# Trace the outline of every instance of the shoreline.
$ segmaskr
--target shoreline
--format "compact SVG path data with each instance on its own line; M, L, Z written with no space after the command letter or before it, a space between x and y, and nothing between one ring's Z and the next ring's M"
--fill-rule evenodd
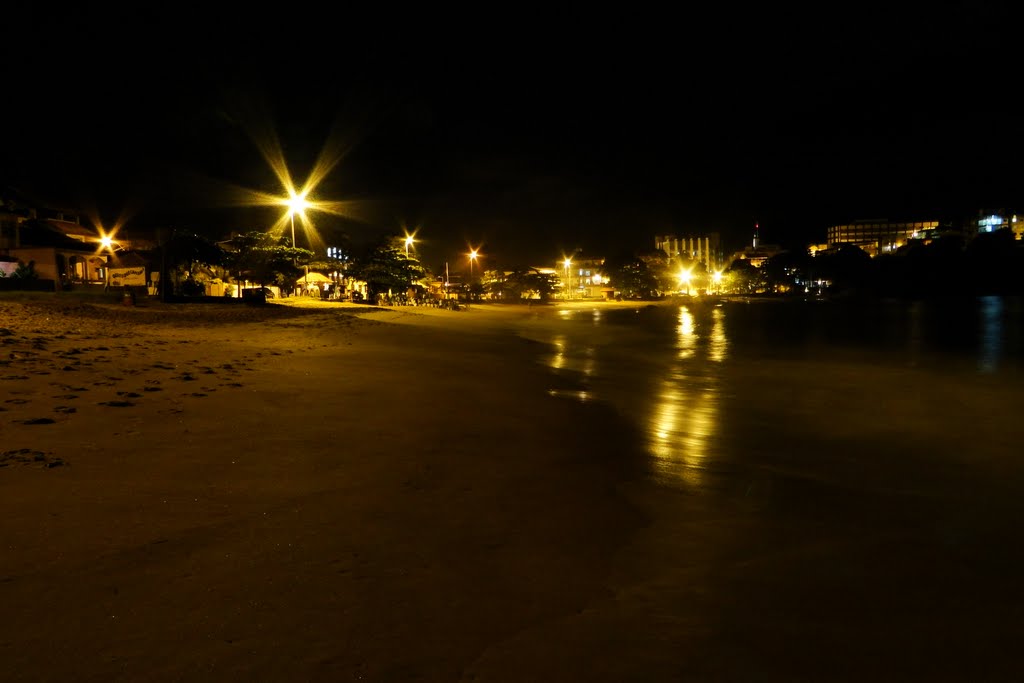
M658 485L643 434L605 401L573 398L574 376L549 363L549 340L563 313L595 307L593 302L547 307L474 306L458 311L306 301L293 305L94 305L56 297L24 306L0 298L0 602L0 675L5 681L230 680L644 681L970 680L981 657L997 679L1014 679L1018 550L1011 540L1020 511L1019 421L992 406L1014 406L1019 389L889 368L743 361L724 367L721 436L696 480ZM702 385L692 373L677 372L664 387L684 392ZM861 423L888 391L887 415ZM956 640L957 651L935 658L936 646ZM978 442L975 425L998 437ZM841 417L819 421L822 405ZM806 382L801 372L827 371Z

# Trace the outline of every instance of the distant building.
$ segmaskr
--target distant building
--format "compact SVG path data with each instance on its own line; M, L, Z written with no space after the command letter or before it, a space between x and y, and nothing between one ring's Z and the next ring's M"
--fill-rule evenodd
M593 257L578 252L571 257L567 257L557 263L554 271L562 281L562 295L567 298L604 298L611 289L608 285L608 279L602 271L605 261L604 257Z
M774 244L761 244L759 234L759 225L755 224L751 245L747 246L742 250L735 252L729 257L727 265L731 265L737 261L745 261L758 268L762 266L765 261L772 257L785 251L781 246Z
M714 232L701 235L689 235L685 236L669 235L655 237L655 248L663 252L668 256L670 265L677 260L688 260L702 264L712 273L721 270L724 266L724 257L719 233Z
M1004 209L996 210L983 210L970 222L970 232L972 236L985 233L995 232L1002 229L1012 229L1016 240L1024 240L1024 221L1020 220L1015 211Z
M857 220L849 224L830 226L827 230L827 243L829 249L834 249L843 244L851 244L860 248L873 257L894 251L903 246L910 240L930 238L932 234L939 229L939 221L891 222L886 219Z

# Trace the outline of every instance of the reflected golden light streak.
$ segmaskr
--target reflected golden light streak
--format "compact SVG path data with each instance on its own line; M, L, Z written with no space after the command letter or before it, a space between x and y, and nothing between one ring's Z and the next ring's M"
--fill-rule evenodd
M649 431L656 437L650 440L650 452L657 461L656 468L667 478L681 479L688 484L694 485L700 483L699 471L692 470L688 462L691 457L680 444L678 436L685 431L684 420L686 408L686 396L674 382L666 381L661 392Z
M566 339L564 335L560 335L552 342L556 350L551 362L551 367L558 369L563 369L566 365L565 351Z
M717 308L711 311L712 321L707 347L699 345L700 330L695 317L687 305L679 308L676 345L679 351L676 362L667 368L650 415L648 428L650 453L656 462L656 469L667 479L679 480L688 485L701 485L706 464L713 453L714 441L719 429L719 405L720 395L718 370L709 370L696 355L700 349L707 348L707 359L717 363L726 360L728 349L723 311Z
M677 333L676 347L679 351L677 358L684 359L693 357L695 353L697 342L697 338L695 334L695 326L693 316L686 306L681 306L679 312L679 323Z
M712 313L713 320L708 355L710 360L716 362L722 362L726 359L728 350L728 344L725 332L724 321L724 312L719 308L715 308Z
M596 355L596 347L587 347L584 351L585 358L582 363L580 370L583 375L587 377L591 377L594 376L597 366Z
M702 480L702 471L710 454L710 445L717 431L718 411L716 389L705 389L697 393L687 392L685 380L668 379L664 380L655 412L652 416L649 431L655 438L650 439L649 449L653 457L658 461L657 468L664 476L679 479L690 485L699 485Z

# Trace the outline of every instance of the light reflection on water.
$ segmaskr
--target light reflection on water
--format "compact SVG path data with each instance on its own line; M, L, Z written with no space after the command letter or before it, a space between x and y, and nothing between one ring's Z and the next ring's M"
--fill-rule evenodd
M525 334L550 344L551 354L543 361L555 370L572 375L581 385L571 390L554 390L550 393L579 401L606 401L640 429L652 470L661 481L696 487L706 485L709 472L729 465L724 460L744 457L736 444L753 444L761 424L750 422L752 413L767 414L763 400L772 395L771 383L778 381L793 396L823 396L807 413L779 405L780 416L800 416L808 426L819 420L860 424L868 415L857 411L878 410L877 402L853 403L854 411L840 415L830 411L827 393L833 376L837 400L870 393L871 384L857 385L857 374L888 378L879 368L908 369L931 376L999 375L1000 387L1020 378L1024 331L1021 301L992 297L969 302L882 302L872 306L835 306L831 304L767 303L717 305L707 302L598 310L563 310L543 320ZM752 372L764 382L758 389L744 387Z
M627 329L602 311L560 310L557 317L558 325L546 335L534 335L549 343L552 352L544 360L551 368L576 378L584 386L579 389L551 389L548 394L582 401L607 400L641 426L646 449L653 459L651 466L660 479L699 487L706 464L717 446L721 397L719 370L728 357L729 344L726 333L725 310L704 305L682 305L675 309L661 309L660 315L670 312L676 317L671 339L655 329L660 325L656 312L637 310ZM644 315L656 315L654 320L645 319Z
M704 362L718 363L725 360L727 351L722 310L714 307L711 312L711 325L699 324L691 308L683 304L679 309L675 343L677 354L662 378L651 407L648 435L648 450L655 459L654 467L663 478L678 478L690 485L700 485L705 461L709 458L718 429L718 420L720 381L713 368L709 368Z
M1004 306L1002 297L984 297L979 308L980 347L978 357L978 367L981 372L988 373L994 372L997 368L1002 349L1002 340L1004 332L1002 323Z

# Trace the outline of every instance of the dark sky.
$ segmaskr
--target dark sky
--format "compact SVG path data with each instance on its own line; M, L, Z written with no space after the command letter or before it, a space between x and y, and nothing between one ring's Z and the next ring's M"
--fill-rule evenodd
M3 49L3 138L0 166L3 182L60 204L95 212L107 225L125 213L128 232L171 226L221 235L230 229L265 229L277 213L230 205L229 184L280 194L281 187L254 143L276 134L296 181L304 179L321 150L344 155L316 191L318 198L355 201L356 218L314 217L324 233L345 232L357 241L414 227L427 265L458 260L471 244L501 262L548 263L579 247L591 253L652 247L655 234L720 232L730 250L749 244L753 224L760 223L762 241L792 246L823 240L827 225L860 218L953 219L986 208L1020 208L1022 140L1009 16L980 2L917 10L831 5L815 12L787 8L699 10L660 14L640 6L604 15L585 5L433 10L412 17L396 7L376 12L338 8L336 15L244 15L215 10L193 15L77 15L12 17Z

